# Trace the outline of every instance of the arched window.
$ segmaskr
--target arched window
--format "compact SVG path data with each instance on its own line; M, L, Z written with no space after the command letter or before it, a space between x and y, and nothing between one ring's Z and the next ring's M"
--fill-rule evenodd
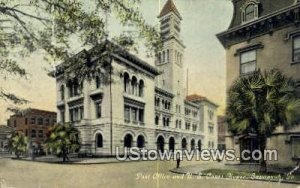
M132 90L131 94L136 95L137 95L137 79L134 75L132 78L131 85L131 92Z
M145 145L145 141L144 136L140 135L139 135L137 139L137 147L139 148L143 148Z
M160 116L156 115L155 120L155 124L158 125L159 123L159 117Z
M183 138L182 141L182 149L187 149L187 142L186 138Z
M258 11L260 0L251 0L245 4L241 7L242 13L242 22L247 22L252 20L258 18L259 11L258 13Z
M165 140L163 136L159 136L157 140L157 150L163 152L164 151L164 147L165 141L163 140Z
M200 139L198 142L198 150L201 151L202 143Z
M170 118L167 118L166 121L167 121L166 124L168 128L170 123Z
M127 134L124 138L124 147L131 148L132 146L132 142L133 138L131 134Z
M96 144L97 148L102 148L103 146L103 138L102 134L98 133L96 136Z
M245 21L249 21L255 18L255 8L254 4L249 4L245 9Z
M95 80L96 88L100 88L101 86L101 81L100 76L96 76Z
M60 96L61 100L64 100L64 91L65 93L64 89L64 85L61 85L60 90Z
M191 141L191 150L195 150L195 140L193 138Z
M163 62L167 61L166 60L165 57L166 59L166 55L164 50L163 52Z
M130 86L129 88L130 79L129 75L126 71L126 73L124 73L124 91L125 93L129 93L129 90Z
M144 93L144 81L142 80L140 80L139 85L139 96L142 97L143 97Z
M169 149L170 151L174 151L175 147L175 141L174 137L171 137L169 140Z
M181 120L179 120L179 129L181 129Z

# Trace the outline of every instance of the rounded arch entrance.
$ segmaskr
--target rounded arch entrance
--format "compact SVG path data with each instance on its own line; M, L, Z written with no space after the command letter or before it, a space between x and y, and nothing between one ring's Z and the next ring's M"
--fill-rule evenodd
M191 139L191 150L195 150L195 140L193 139Z
M174 137L170 137L169 140L169 151L174 151L175 149L175 141Z
M137 146L138 148L142 148L145 147L145 139L143 135L139 135L137 138Z
M197 145L199 151L201 151L202 147L202 142L199 138Z
M131 148L132 146L133 136L130 134L126 134L124 138L124 147Z
M182 148L183 150L187 149L187 142L186 138L183 138L182 141Z
M157 139L157 149L158 151L162 151L163 153L164 149L165 140L163 136L159 136Z

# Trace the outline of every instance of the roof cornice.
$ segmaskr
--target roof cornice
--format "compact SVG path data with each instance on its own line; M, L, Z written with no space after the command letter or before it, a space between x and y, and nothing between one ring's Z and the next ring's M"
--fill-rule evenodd
M232 45L245 41L262 34L275 32L273 31L277 29L288 26L291 24L299 23L300 19L299 21L300 4L299 3L281 9L273 12L273 13L260 17L259 18L254 20L229 29L225 31L218 34L217 33L217 37L225 48L226 48ZM231 37L238 38L235 36L243 34L243 37L238 41L233 42L231 41ZM294 19L289 19L289 21L288 21L284 19L289 16ZM279 23L281 24L274 24L280 21L283 21Z
M159 93L160 94L164 95L168 97L173 98L175 95L163 89L156 86L155 88L155 92Z
M113 57L135 68L137 68L142 71L146 72L152 76L153 77L160 74L158 70L153 66L142 60L136 56L132 54L122 47L108 40L107 40L97 46L95 46L89 50L84 49L69 59L80 58L85 58L81 55L91 54L100 47L104 49L102 54L107 54L106 51L107 51L105 48L106 44L112 45L114 48L111 54ZM57 77L63 74L66 68L62 62L61 64L60 64L56 66L56 70L49 73L49 75L53 77ZM95 61L93 60L98 58L96 57L92 57L93 61Z

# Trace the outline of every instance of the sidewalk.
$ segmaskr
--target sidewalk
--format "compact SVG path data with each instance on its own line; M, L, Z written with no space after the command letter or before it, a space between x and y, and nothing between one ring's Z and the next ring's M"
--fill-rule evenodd
M35 157L33 160L31 157L21 158L21 160L36 162L50 163L65 164L101 164L118 163L127 162L131 162L130 160L122 161L117 160L115 157L107 158L83 158L73 157L69 157L70 160L63 163L62 160L62 158L59 158L55 156L44 156L42 157Z

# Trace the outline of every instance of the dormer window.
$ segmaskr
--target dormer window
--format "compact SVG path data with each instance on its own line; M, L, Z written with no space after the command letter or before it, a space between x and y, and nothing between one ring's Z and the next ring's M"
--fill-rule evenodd
M258 18L258 17L259 10L258 12L259 4L260 3L259 0L249 0L248 2L244 4L245 5L241 7L242 13L242 23L245 23L253 20Z
M255 13L254 8L255 10L255 5L254 4L250 4L246 7L245 12L245 20L246 22L254 19L255 17Z

